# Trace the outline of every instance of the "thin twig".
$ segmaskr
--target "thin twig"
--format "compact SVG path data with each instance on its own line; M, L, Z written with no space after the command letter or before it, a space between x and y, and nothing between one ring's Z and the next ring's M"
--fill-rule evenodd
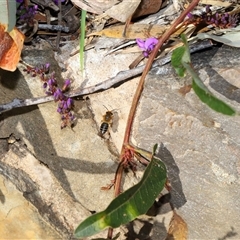
M98 84L82 89L77 89L69 93L64 94L69 97L74 97L87 95L92 94L96 92L105 90L110 88L121 83L121 82L129 80L139 75L143 72L145 65L143 65L136 68L129 70L119 72L117 75ZM0 114L11 110L15 108L17 108L35 105L45 103L54 100L53 96L44 96L44 97L25 99L26 100L18 99L14 99L12 102L5 104L0 105ZM211 41L207 40L205 40L200 43L199 42L190 46L190 51L191 53L211 47L212 45ZM162 58L155 60L152 66L153 67L157 67L162 66L170 62L171 60L171 54L168 55Z
M69 27L64 26L60 25L54 25L42 24L38 24L38 28L41 29L47 30L58 31L69 32Z
M58 3L59 10L58 15L58 25L61 25L62 23L62 2L59 0ZM59 51L60 51L59 44L60 44L61 34L61 30L59 29L57 33L56 44L56 50Z

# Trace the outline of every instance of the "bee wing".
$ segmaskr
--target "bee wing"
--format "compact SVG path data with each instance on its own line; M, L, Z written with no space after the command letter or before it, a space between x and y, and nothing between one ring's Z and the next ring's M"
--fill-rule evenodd
M114 133L118 131L119 119L119 117L118 112L114 112L113 119L111 126L112 130Z

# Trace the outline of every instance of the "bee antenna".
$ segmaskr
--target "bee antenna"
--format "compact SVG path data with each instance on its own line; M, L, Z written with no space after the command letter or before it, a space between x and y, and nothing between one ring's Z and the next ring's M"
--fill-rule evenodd
M103 106L108 110L108 109L104 104Z

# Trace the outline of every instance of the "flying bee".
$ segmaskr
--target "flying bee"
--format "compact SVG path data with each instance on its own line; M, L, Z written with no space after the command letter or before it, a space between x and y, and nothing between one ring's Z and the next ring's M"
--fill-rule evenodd
M116 109L109 111L107 107L103 105L107 110L105 114L104 116L103 114L103 118L101 122L102 122L100 126L100 131L99 133L101 137L108 131L109 127L110 126L113 132L116 132L117 130L119 117L118 116L117 109Z
M108 131L109 126L113 125L112 124L113 118L113 112L111 111L107 111L105 115L103 115L102 123L100 127L100 134L103 135Z

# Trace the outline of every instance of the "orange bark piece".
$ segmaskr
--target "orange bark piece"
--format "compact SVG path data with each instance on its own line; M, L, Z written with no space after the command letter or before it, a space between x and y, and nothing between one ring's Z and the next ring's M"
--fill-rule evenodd
M168 232L167 238L165 239L170 240L187 240L188 228L186 223L174 210L173 215L173 216L171 220L170 225Z
M24 35L16 28L15 28L10 32L9 33L5 31L5 26L0 24L0 68L10 71L15 71L18 63L20 59L21 52L23 47L24 39Z

